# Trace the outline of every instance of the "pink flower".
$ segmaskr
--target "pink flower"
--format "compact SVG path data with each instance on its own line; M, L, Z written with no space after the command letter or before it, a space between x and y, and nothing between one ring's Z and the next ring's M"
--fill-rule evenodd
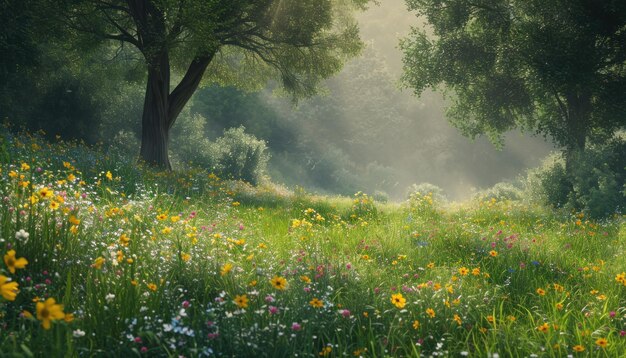
M190 306L190 302L186 300L182 303L183 308L188 308Z
M609 315L611 317L609 318L614 318L616 316L616 312L614 311L610 311Z
M134 338L134 342L137 343L141 343L142 341L141 337L138 336Z
M270 295L268 295L265 297L265 301L268 303L271 303L275 301L274 297Z
M216 339L219 335L219 333L210 333L207 335L208 339Z
M146 353L148 352L148 348L144 346L140 348L141 352L142 353Z
M273 306L269 306L269 308L268 309L270 314L275 314L279 312L277 311L279 311L277 307Z
M349 310L345 309L341 310L340 309L340 314L345 318L349 318L351 314L351 312Z
M293 331L297 331L301 330L302 326L298 323L297 322L293 322L291 328Z
M346 264L346 269L350 270L352 267L351 263L347 263L349 264Z

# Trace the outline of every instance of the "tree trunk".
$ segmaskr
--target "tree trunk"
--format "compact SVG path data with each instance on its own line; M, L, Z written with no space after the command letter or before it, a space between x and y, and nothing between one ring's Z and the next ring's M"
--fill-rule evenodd
M148 78L142 120L142 138L140 156L141 160L152 166L167 170L171 170L168 152L169 144L169 131L180 113L198 87L205 71L213 58L215 51L206 56L199 57L193 60L181 81L173 91L169 94L170 82L170 66L167 52L163 51L160 55L156 56L156 63L148 68Z
M566 171L571 173L576 162L585 149L589 127L591 108L591 97L587 92L574 95L570 95L566 96L568 105L567 126L567 146L565 151Z
M142 120L142 137L140 155L141 160L152 166L167 170L171 170L171 166L168 153L169 139L169 123L168 112L169 106L168 101L170 82L170 67L167 51L155 56L148 68L148 75Z

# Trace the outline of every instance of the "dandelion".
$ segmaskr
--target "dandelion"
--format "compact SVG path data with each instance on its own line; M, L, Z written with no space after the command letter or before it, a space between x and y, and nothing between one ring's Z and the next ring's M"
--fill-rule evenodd
M596 345L602 348L606 348L608 345L608 343L607 339L603 338L598 338L595 342Z
M0 275L0 295L5 299L9 301L14 301L19 290L18 289L19 284L17 282L13 282L7 277L3 275Z
M426 313L430 318L434 318L436 316L435 311L431 308L427 308L425 312L426 312Z
M401 293L396 293L398 294L393 294L391 297L391 301L396 307L400 309L404 308L406 304L406 300Z
M5 256L4 257L4 261L9 271L13 274L15 274L16 269L23 269L28 263L28 262L25 258L21 258L17 259L15 250L9 250Z
M498 252L494 250L490 250L492 251L489 251L489 255L492 257L496 257L498 256Z
M270 281L271 285L276 289L281 290L285 290L287 286L287 280L283 277L278 276L274 276Z
M65 315L63 311L63 305L57 304L55 298L49 298L44 302L37 302L36 307L37 317L42 323L43 328L47 330L51 328L51 322L57 320L64 319Z
M234 301L235 304L240 308L247 308L248 306L249 299L248 299L246 294L242 295L236 295Z
M323 301L322 301L317 298L313 298L309 303L312 307L317 308L322 308L324 304Z
M585 349L585 347L581 345L576 345L572 347L573 351L578 352L583 352Z

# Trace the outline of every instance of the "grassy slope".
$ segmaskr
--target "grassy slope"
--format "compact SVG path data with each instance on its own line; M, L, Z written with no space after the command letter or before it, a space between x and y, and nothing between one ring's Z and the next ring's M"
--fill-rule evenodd
M485 356L496 352L503 356L563 356L569 354L616 357L626 353L626 285L615 277L626 269L626 228L622 217L596 224L579 217L514 203L476 202L440 209L430 198L416 196L403 205L376 205L364 194L349 198L317 198L303 193L281 194L270 188L253 188L216 179L199 170L163 175L136 168L122 156L63 142L47 145L35 137L5 138L6 161L1 166L0 234L3 252L13 249L30 264L13 274L0 265L0 273L19 283L20 291L14 301L0 301L2 331L0 352L64 355L164 355L309 356L330 355L396 356L441 354ZM73 319L54 321L50 330L45 330L36 316L35 301L50 297L64 304L64 312L75 314ZM269 281L278 276L287 280L287 289L278 291ZM406 301L404 307L395 307L390 298L399 292ZM54 192L49 199L40 196L44 186ZM15 237L20 228L29 233L29 239ZM245 309L238 308L235 299L246 297ZM576 344L585 347L584 353L574 353ZM607 339L607 347L598 347L598 339ZM323 307L314 307L310 302L316 297ZM105 259L101 266L93 265L99 257Z

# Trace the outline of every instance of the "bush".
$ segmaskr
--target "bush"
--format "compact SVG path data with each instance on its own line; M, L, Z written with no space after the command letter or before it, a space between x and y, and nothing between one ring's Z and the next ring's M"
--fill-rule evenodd
M407 198L410 199L415 194L419 194L422 196L429 196L437 202L445 202L447 199L443 189L433 184L429 183L421 183L419 184L413 184L407 188Z
M510 200L514 201L521 200L523 196L523 193L521 189L510 183L501 182L496 184L492 187L488 189L480 191L474 195L474 199L477 199L483 201L488 201L494 199L497 201L503 201Z
M584 153L580 153L572 168L571 173L567 173L563 159L559 156L553 156L548 158L541 167L530 172L526 182L526 191L534 199L554 207L584 212L592 218L603 218L614 214L623 212L626 205L626 188L624 184L626 180L626 140L617 138L605 144L593 146L587 149Z
M260 182L265 173L270 156L265 142L251 135L244 132L245 127L238 127L225 130L223 136L217 139L214 144L215 152L218 156L218 165L223 175L235 179L240 179L255 185Z

